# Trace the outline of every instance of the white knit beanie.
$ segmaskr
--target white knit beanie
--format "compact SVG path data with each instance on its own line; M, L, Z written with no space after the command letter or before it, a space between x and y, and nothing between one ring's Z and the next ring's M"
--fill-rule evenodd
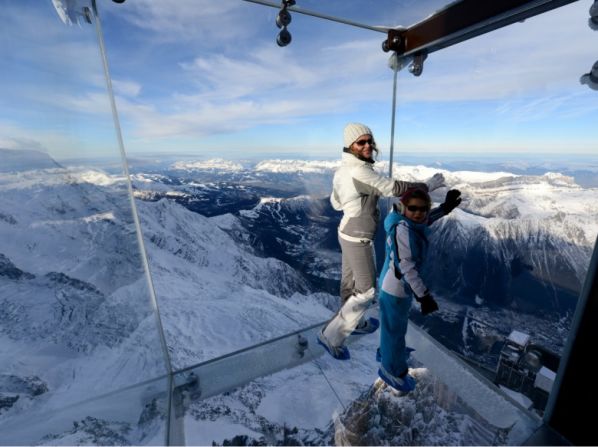
M373 139L373 134L370 128L363 124L359 123L348 123L344 129L344 147L349 148L360 136L365 135L371 135Z

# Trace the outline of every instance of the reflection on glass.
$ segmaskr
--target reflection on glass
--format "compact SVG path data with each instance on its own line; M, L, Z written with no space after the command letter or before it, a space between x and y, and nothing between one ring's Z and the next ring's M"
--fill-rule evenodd
M50 2L1 2L0 58L3 62L0 86L0 444L52 442L54 438L43 438L73 428L71 423L94 416L95 404L78 406L68 428L51 419L70 405L162 375L166 371L144 271L109 105L94 26L83 21L81 26L64 26ZM143 412L145 404L138 400L127 402L128 418L138 419ZM114 395L101 401L116 414L125 397ZM161 425L161 416L155 414L151 423Z

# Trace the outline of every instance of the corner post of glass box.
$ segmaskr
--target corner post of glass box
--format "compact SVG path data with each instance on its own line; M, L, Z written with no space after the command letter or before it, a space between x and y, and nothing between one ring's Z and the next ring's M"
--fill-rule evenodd
M579 297L567 344L564 351L555 383L549 399L544 417L544 422L575 445L595 445L598 441L595 426L595 411L592 410L598 400L598 393L595 385L596 371L594 355L598 338L598 239L597 239L583 289Z

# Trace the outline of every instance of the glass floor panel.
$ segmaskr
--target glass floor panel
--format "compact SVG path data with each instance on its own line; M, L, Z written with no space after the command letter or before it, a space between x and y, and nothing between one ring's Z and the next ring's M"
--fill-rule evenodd
M402 396L378 380L375 354L378 343L378 334L357 338L349 346L352 357L349 361L337 361L326 354L316 343L317 327L194 367L179 373L184 377L192 372L200 380L194 391L182 393L184 403L175 419L182 440L188 445L291 444L320 445L324 444L363 445L521 445L541 423L540 418L529 412L415 326L411 324L406 342L417 350L412 355L411 373L418 379L415 392ZM303 357L299 357L296 342L300 334L308 342ZM285 361L290 363L288 369L280 370ZM252 374L264 375L249 381Z

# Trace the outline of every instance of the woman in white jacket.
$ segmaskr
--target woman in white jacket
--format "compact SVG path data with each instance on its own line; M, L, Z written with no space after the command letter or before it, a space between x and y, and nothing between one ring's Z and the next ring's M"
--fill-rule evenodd
M342 254L342 272L340 292L342 307L319 334L318 341L333 357L343 360L351 358L344 341L352 333L372 333L379 327L379 320L372 318L362 321L365 312L375 296L376 269L374 255L373 242L379 222L378 198L382 196L399 196L412 187L418 187L430 191L439 187L445 182L442 174L436 174L425 183L416 183L390 179L375 172L373 168L374 154L378 152L372 132L369 127L359 123L348 123L344 129L344 146L341 166L334 175L331 201L333 208L344 213L338 229L339 242Z

